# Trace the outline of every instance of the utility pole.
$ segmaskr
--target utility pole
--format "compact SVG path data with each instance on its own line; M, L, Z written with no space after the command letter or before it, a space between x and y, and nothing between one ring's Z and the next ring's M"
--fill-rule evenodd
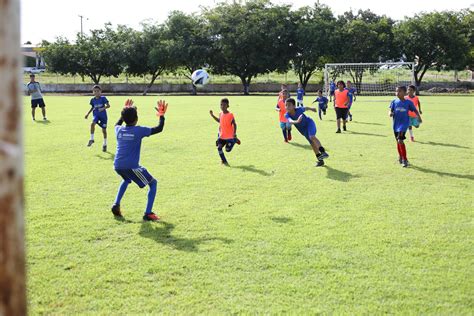
M22 100L20 96L20 69L22 62L20 51L20 0L12 0L8 1L0 1L0 81L8 84L0 85L0 94L5 102L0 102L0 161L0 315L17 315L22 316L27 314L25 272L24 237L23 150Z
M88 19L88 18L82 15L78 15L80 19L80 27L81 37L83 37L83 19L89 20Z

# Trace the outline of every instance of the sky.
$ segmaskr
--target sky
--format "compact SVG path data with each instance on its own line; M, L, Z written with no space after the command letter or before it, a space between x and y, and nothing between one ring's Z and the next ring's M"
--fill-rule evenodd
M81 20L79 15L83 16L83 30L86 34L89 30L103 27L105 23L110 22L114 25L123 24L139 30L141 21L152 21L163 22L171 11L180 10L188 13L199 12L201 7L212 7L223 0L134 0L128 1L118 0L21 0L21 15L22 43L29 41L35 44L39 43L43 40L54 41L56 37L61 36L73 40L81 29ZM449 10L457 10L465 8L474 9L474 0L397 0L393 1L373 0L318 0L323 4L328 5L336 15L348 10L369 9L378 14L384 14L394 19L399 20L406 16L412 16L417 13L422 12ZM292 4L295 9L307 5L313 5L316 0L272 0L276 4Z

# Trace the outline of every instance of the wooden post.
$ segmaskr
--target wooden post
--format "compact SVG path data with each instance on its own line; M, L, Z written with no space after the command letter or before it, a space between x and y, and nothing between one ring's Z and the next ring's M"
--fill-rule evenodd
M23 190L23 161L22 138L22 98L20 97L21 73L22 62L20 56L20 0L0 0L0 96L0 156L0 316L7 316L26 315L25 265L24 246Z

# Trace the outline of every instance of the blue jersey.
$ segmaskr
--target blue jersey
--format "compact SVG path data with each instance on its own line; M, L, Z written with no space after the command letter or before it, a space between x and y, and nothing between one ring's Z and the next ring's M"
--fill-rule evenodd
M303 100L303 96L305 95L305 92L303 88L298 88L297 91L297 100Z
M318 102L319 107L322 108L326 108L328 103L328 99L326 97L322 96L321 97L317 97L315 101L316 102Z
M330 87L330 91L334 92L336 88L336 84L332 81L329 86Z
M134 169L139 167L139 163L141 146L142 138L147 137L151 135L151 128L138 126L116 126L115 129L117 141L117 148L114 161L114 165L115 169Z
M304 113L306 108L302 107L297 107L299 108L295 108L295 113L294 115L290 115L290 113L286 112L285 116L287 119L291 119L294 121L298 120L299 116L302 115L303 117L301 122L297 124L294 124L297 129L301 131L306 129L308 125L312 122L314 123L314 122L311 118L307 117Z
M99 108L100 109L106 108L105 107L108 102L107 98L105 96L101 96L98 98L95 97L90 100L90 104L93 109L93 115L95 116L100 113L101 115L105 115L106 117L106 110L99 112Z
M391 112L392 110L393 116L393 128L395 132L406 132L409 126L410 121L409 120L409 116L408 111L415 111L416 108L412 101L408 100L401 100L397 98L391 102L390 107Z

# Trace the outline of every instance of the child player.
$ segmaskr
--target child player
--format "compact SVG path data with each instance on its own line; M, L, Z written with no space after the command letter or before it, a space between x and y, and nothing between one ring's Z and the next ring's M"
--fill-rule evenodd
M331 80L329 87L329 92L330 98L329 102L332 102L332 98L333 99L336 88L336 83L335 85L334 80Z
M413 85L409 85L408 88L408 95L404 98L413 102L415 106L418 110L419 114L422 114L421 105L418 96L415 95L416 89L417 88ZM409 129L410 139L413 143L415 141L412 127L418 128L420 124L421 123L417 120L417 116L415 112L409 111L410 122Z
M282 130L283 136L286 143L292 139L291 130L291 125L288 121L285 116L286 112L285 105L286 98L287 100L289 96L289 94L287 90L283 90L282 93L282 98L279 98L277 105L275 109L275 110L279 112L279 117L280 127Z
M165 119L164 115L169 105L162 100L158 101L156 110L159 118L159 124L153 128L137 126L138 118L137 110L132 100L127 100L123 109L120 117L115 126L115 130L117 141L117 148L114 163L115 170L123 179L119 187L116 198L111 210L115 217L122 217L120 206L120 202L126 191L129 184L133 181L141 188L149 185L148 198L144 215L142 220L149 221L158 221L159 218L152 210L157 188L157 180L143 167L139 165L142 138L161 133L164 127ZM125 121L126 126L122 126Z
M290 96L290 93L289 93L287 84L281 84L281 88L278 96L278 101L282 100L282 98L284 102L287 98L291 97ZM284 99L283 92L286 91L287 95L287 97L285 98Z
M223 149L225 147L226 152L230 152L233 148L236 143L240 145L240 141L237 137L236 133L237 127L234 116L231 112L228 111L229 104L229 100L227 98L223 98L220 103L221 112L217 118L214 114L212 110L210 110L210 115L215 121L219 123L219 129L218 138L216 142L217 149L223 165L229 166L224 154Z
M32 120L35 121L35 115L36 107L38 107L39 106L42 112L44 122L45 121L47 121L45 109L45 104L41 91L41 87L39 83L40 82L35 81L35 76L34 74L30 74L30 81L27 85L27 89L28 95L31 95Z
M408 167L408 162L406 148L404 142L406 131L409 126L409 116L408 112L411 111L415 112L420 123L422 122L421 118L418 111L412 101L405 99L406 94L407 90L405 86L397 87L396 92L397 99L393 100L390 105L390 109L389 113L390 117L393 117L393 124L394 134L397 141L397 148L399 155L399 163L404 167Z
M303 88L301 83L298 83L297 96L297 106L300 107L304 106L303 103L303 98L305 94L305 90Z
M355 86L352 86L351 80L350 82L348 79L347 84L347 88L349 91L349 92L351 95L350 101L348 107L348 118L351 122L352 120L352 115L350 111L352 105L356 100L356 96L357 90Z
M305 115L304 112L308 110L316 112L316 108L304 107L296 107L296 103L294 99L290 98L286 100L286 108L287 112L285 116L288 120L289 123L294 124L300 133L307 139L311 146L315 154L318 161L316 165L317 167L325 165L323 160L329 157L325 150L316 136L316 126L313 120Z
M102 91L100 85L93 85L93 91L94 97L90 101L91 108L85 116L86 120L92 111L93 115L93 118L90 129L91 136L89 141L87 145L89 147L94 143L94 139L95 125L99 125L102 129L103 134L104 138L102 150L105 152L107 151L107 129L106 131L108 117L107 116L106 109L110 108L110 104L106 97L101 95Z
M320 120L322 120L322 116L321 114L322 112L325 116L328 103L328 99L322 94L322 90L318 90L318 96L313 102L313 103L318 102L318 113Z
M336 133L342 133L340 128L342 119L343 123L343 130L346 131L346 124L349 102L350 104L351 95L345 85L344 81L338 81L337 85L338 89L335 92L334 101L334 105L336 113L337 123L337 129Z

